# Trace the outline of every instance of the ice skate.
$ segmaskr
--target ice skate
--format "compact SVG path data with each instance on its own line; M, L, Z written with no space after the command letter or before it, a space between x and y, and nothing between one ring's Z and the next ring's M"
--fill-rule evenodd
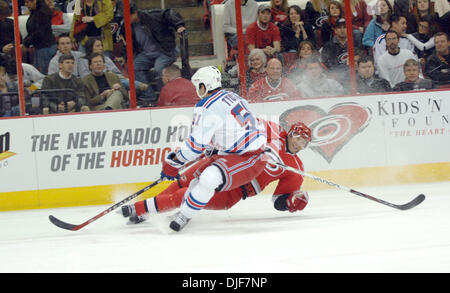
M181 213L182 212L177 212L173 217L171 222L170 224L170 228L175 231L178 232L186 226L186 225L190 220L190 218L188 218Z
M136 210L134 204L132 205L126 205L122 206L122 213L123 217L128 217L129 219L130 220L126 223L129 225L134 224L138 224L147 220L149 218L145 215L138 216L136 213Z

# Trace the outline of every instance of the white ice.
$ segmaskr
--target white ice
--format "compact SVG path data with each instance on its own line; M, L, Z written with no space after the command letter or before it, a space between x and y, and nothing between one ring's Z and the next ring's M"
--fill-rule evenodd
M146 222L134 226L126 225L123 217L113 212L102 217L76 232L60 229L49 222L48 215L52 214L61 220L74 224L81 224L110 206L97 206L4 212L0 212L0 272L107 272L248 273L277 273L281 272L300 273L341 272L345 273L450 272L450 182L355 189L397 204L406 203L420 193L426 194L426 201L409 211L400 211L340 190L322 190L310 192L310 202L304 211L295 213L279 212L272 208L271 195L262 195L242 201L228 211L202 211L179 233L169 233L168 228L168 217L171 213L153 216Z

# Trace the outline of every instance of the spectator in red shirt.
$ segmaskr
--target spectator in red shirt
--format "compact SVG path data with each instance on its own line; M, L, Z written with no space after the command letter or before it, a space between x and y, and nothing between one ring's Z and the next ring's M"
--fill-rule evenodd
M198 101L198 97L194 86L190 81L186 79L181 77L181 70L177 65L173 64L165 67L162 72L162 80L164 85L160 92L159 99L157 106L171 106L175 105L179 106L184 105L195 105Z
M248 52L250 52L255 48L259 48L263 50L268 57L272 57L277 53L281 51L281 39L280 32L277 26L271 22L271 7L266 4L261 4L258 8L258 14L257 21L249 25L247 29L245 38L248 45Z
M264 78L262 78L253 83L249 90L248 97L248 101L258 101L281 100L291 100L296 99L301 97L300 91L296 89L295 85L288 78L282 77L282 65L279 59L273 58L268 61L266 70L268 75Z

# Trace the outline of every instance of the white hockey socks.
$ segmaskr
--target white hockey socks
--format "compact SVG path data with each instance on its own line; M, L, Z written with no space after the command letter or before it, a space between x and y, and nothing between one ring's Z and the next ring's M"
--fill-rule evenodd
M193 186L188 189L184 196L184 199L181 205L180 210L184 216L190 219L200 210L204 208L209 201L214 195L216 188L220 186L223 182L222 175L220 171L216 166L213 165L206 168L202 173L199 178L198 182L192 181Z

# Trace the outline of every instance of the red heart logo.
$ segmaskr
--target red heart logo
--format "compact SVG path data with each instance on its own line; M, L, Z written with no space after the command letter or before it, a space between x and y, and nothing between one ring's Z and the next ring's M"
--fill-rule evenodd
M319 153L330 163L336 154L357 134L363 131L368 125L371 119L372 111L368 108L353 102L336 104L327 112L316 106L310 105L295 107L286 111L280 115L280 125L289 130L291 124L298 121L303 122L311 128L313 140L310 144L310 148Z

